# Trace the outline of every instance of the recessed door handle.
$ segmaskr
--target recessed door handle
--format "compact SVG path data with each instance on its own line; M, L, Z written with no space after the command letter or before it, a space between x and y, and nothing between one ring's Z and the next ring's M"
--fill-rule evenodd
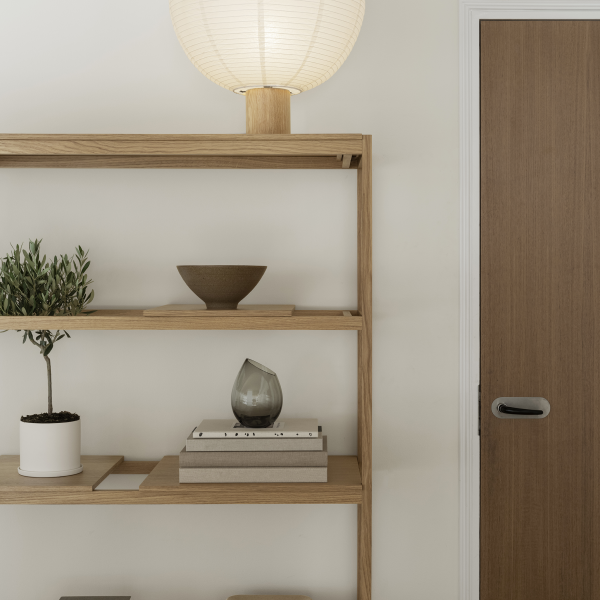
M542 419L548 416L550 412L550 404L545 398L539 397L499 397L494 400L491 407L493 415L500 419Z
M529 409L513 407L509 406L505 404L497 404L497 410L502 413L506 414L528 416L541 415L545 414L543 410Z

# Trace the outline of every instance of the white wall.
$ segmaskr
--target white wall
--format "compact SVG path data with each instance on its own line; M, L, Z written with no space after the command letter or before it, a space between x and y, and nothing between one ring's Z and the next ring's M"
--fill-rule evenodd
M374 135L374 460L373 599L452 600L458 597L458 237L457 0L369 0L362 32L349 60L329 82L292 100L293 133L369 133ZM70 252L76 243L90 248L97 305L140 307L195 300L174 269L180 263L268 264L267 274L247 301L296 303L300 307L356 307L355 172L28 170L0 170L0 253L29 238L43 238L46 253ZM135 600L224 599L234 593L305 593L316 600L340 600L355 597L356 506L0 506L0 597L22 600L56 600L62 595L131 594ZM319 416L335 454L356 452L356 334L352 332L74 332L72 340L62 341L53 352L56 407L82 414L84 454L123 454L128 459L155 459L178 452L191 428L204 417L228 416L231 384L246 355L267 364L279 374L284 393L284 416ZM0 131L8 133L243 133L245 100L216 86L198 73L180 48L171 25L166 0L35 0L0 4ZM44 362L31 345L22 346L16 332L0 335L0 454L17 454L19 415L45 410Z

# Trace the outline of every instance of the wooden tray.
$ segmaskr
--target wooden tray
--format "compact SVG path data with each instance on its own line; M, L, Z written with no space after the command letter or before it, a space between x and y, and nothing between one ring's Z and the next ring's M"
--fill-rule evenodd
M239 305L236 310L207 310L206 305L202 304L171 304L151 309L147 309L143 311L143 316L148 317L167 317L171 316L184 317L247 317L251 316L264 317L278 317L276 316L291 317L296 305Z

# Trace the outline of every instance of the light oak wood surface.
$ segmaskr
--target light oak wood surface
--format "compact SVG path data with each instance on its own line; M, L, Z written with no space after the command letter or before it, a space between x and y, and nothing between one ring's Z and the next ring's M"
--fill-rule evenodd
M103 155L28 155L0 154L0 168L123 168L146 169L341 169L345 168L342 162L333 156L182 156L153 156L121 155L117 156ZM349 167L350 170L357 169L360 157L352 157Z
M363 486L363 498L358 510L358 523L357 584L358 600L371 600L372 522L372 337L371 333L372 321L372 136L364 136L361 164L358 171L357 186L358 276L358 308L363 317L363 326L358 335L358 458Z
M123 456L82 456L83 471L79 474L65 477L41 478L27 477L19 475L17 470L20 463L20 457L16 455L1 455L0 460L0 495L9 492L16 492L34 495L43 490L68 494L73 493L90 492L123 462Z
M237 310L207 310L206 305L202 304L171 304L155 308L143 310L144 317L173 317L175 316L184 317L277 317L286 316L291 317L296 305L238 305ZM342 311L343 316L352 316L346 311Z
M350 456L328 456L328 483L261 483L179 484L179 456L165 456L158 465L140 486L140 492L156 494L163 494L170 503L239 504L279 504L312 503L322 504L327 503L349 503L354 504L362 501L362 487L356 457Z
M62 478L28 478L18 475L19 456L1 456L0 461L0 504L359 504L362 500L362 486L356 456L329 456L328 483L297 483L179 484L179 456L166 456L160 461L135 461L130 465L120 457L104 457L82 456L84 470L81 474ZM116 474L149 474L138 490L111 490L101 491L93 489L111 473Z
M148 474L157 466L159 461L124 461L117 465L114 470L112 470L110 474Z
M248 141L249 137L245 134L28 134L0 133L0 140L37 140L41 138L55 141L70 140L80 141L85 140L103 140L160 142L165 141L171 142L192 141L219 142L225 141L230 142ZM252 139L264 142L282 140L294 141L337 140L341 139L350 140L363 140L363 134L351 133L342 134L336 133L334 134L314 134L266 135L255 135Z
M282 316L272 317L213 317L209 318L169 316L165 317L145 317L142 310L98 310L94 314L63 317L59 316L51 317L0 317L0 330L56 330L60 329L71 330L361 330L363 319L356 311L351 311L353 316L344 316L342 311L295 311L291 317Z
M2 134L0 138L0 155L9 155L58 156L62 155L79 156L240 156L248 157L261 156L328 156L335 158L339 154L361 155L364 136L351 134L291 135L185 135L178 136L126 135L13 135Z
M245 95L246 101L246 134L291 134L291 127L290 104L291 94L288 90L272 88L255 88L247 91Z

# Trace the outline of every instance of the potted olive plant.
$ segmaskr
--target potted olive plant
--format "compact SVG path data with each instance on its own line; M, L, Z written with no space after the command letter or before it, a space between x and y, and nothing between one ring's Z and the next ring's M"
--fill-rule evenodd
M88 287L92 282L86 274L90 264L87 259L88 253L78 246L73 256L61 255L48 262L45 255L40 259L40 241L29 242L29 251L18 245L0 261L0 316L71 316L88 313L82 312L95 296L92 289L88 294ZM65 337L70 337L66 331L23 330L23 343L30 342L38 349L46 364L48 391L48 401L47 412L21 417L20 430L20 474L32 477L56 477L76 474L82 471L80 456L81 436L79 415L65 411L55 412L53 407L52 390L52 378L50 354L56 343Z

